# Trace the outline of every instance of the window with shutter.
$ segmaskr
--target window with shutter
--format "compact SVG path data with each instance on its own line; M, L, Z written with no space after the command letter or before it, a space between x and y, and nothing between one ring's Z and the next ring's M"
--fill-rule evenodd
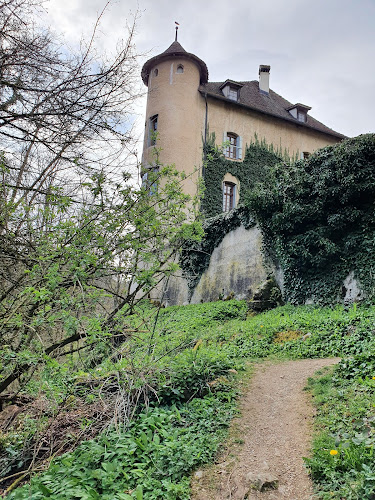
M242 159L242 137L238 136L239 135L229 132L224 134L224 142L226 145L224 152L225 157L232 159Z

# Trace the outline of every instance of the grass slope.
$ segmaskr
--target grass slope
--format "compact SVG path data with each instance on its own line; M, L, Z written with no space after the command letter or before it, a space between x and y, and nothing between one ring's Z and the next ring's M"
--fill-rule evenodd
M245 302L227 301L192 306L172 307L158 311L146 304L129 321L131 327L139 327L139 333L122 339L114 348L104 344L93 350L83 369L70 371L63 364L47 368L49 373L41 373L38 387L30 382L28 389L30 394L42 393L57 402L85 400L87 405L93 405L106 394L122 394L121 404L125 409L114 425L110 425L94 439L81 443L72 451L54 460L48 470L32 477L30 483L13 491L8 499L72 499L151 500L157 499L178 500L189 499L189 478L194 468L213 459L222 441L235 410L237 373L243 369L245 361L268 357L295 358L341 356L343 360L335 371L310 383L319 409L318 419L320 431L315 440L313 457L307 460L321 498L375 498L375 481L373 453L374 439L375 342L374 331L375 307L325 308L284 306L249 318ZM1 437L0 465L3 469L3 476L12 475L16 470L31 469L21 442L37 440L35 427L29 425L11 427Z

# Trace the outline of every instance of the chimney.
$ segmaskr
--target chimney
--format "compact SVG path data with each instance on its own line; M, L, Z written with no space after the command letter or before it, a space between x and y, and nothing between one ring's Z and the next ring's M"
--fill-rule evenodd
M269 80L270 66L266 65L260 65L259 68L259 88L260 92L268 95L269 93Z

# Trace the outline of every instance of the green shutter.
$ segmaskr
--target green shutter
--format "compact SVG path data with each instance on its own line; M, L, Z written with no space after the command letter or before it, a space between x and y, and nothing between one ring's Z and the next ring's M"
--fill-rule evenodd
M237 139L236 143L237 149L237 159L242 159L242 137L238 136Z

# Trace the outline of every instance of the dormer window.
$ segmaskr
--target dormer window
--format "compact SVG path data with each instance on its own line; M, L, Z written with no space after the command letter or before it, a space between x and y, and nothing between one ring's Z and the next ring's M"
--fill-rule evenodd
M224 96L229 99L237 102L239 99L240 90L242 86L243 85L233 81L228 80L220 87Z
M296 104L288 108L287 109L292 116L298 121L303 123L307 122L307 112L312 108L299 103Z
M297 110L297 117L298 121L302 122L306 122L307 120L307 113L303 111Z
M228 93L227 97L232 100L237 101L238 99L238 89L232 88L234 87L229 87Z

